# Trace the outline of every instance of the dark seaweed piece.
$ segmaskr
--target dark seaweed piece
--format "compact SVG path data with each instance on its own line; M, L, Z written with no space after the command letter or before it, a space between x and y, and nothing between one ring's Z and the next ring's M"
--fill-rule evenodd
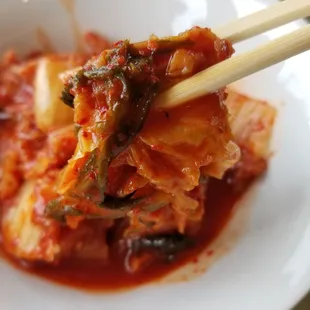
M74 108L74 97L70 92L71 89L78 86L79 85L86 82L86 80L84 76L84 71L85 70L81 69L73 76L70 83L66 86L64 88L61 95L61 100L67 105L72 108Z
M61 95L61 100L68 106L72 108L74 108L74 97L70 92L71 87L69 86L68 86L64 88Z
M105 196L105 201L98 205L102 208L105 208L113 210L118 209L130 209L134 207L136 205L142 202L145 198L143 197L132 199L132 196L136 193L134 192L124 197L119 198L108 195Z
M143 127L144 122L147 116L154 98L155 98L157 91L157 86L158 85L154 84L149 86L141 97L136 99L135 103L132 107L128 112L127 117L120 123L119 130L114 133L112 137L113 140L111 156L114 158L128 147ZM138 98L141 95L137 95Z
M161 234L142 237L143 238L133 240L130 244L130 248L133 253L138 253L142 251L149 250L155 250L158 254L163 255L170 260L173 259L175 255L194 245L193 239L185 235L176 232L171 234Z
M75 87L86 84L87 82L87 78L85 78L84 74L85 70L84 69L80 69L72 78L72 86Z
M152 60L149 58L142 57L138 58L131 58L127 64L123 74L118 77L122 82L124 86L127 85L126 90L129 104L119 107L119 112L121 115L118 128L112 137L113 141L112 146L112 157L115 157L127 148L142 128L149 111L152 103L158 91L158 80L154 73L152 66Z
M62 223L65 223L66 219L65 217L68 216L78 216L82 215L82 211L74 209L72 206L64 205L61 203L59 199L55 199L55 200L50 201L47 205L45 209L45 215L54 219Z

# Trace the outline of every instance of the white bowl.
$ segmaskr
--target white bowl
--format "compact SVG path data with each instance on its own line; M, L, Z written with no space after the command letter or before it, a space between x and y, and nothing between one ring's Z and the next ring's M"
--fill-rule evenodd
M310 287L310 163L310 108L309 65L310 53L305 53L237 83L236 87L241 91L256 97L269 100L278 107L279 111L274 137L273 146L274 153L268 174L255 188L254 193L247 201L247 208L250 212L247 229L240 241L220 260L211 266L205 274L191 281L160 285L155 284L116 294L90 294L57 285L15 270L4 261L0 261L0 310L40 310L108 309L127 310L189 309L242 310L283 310L291 308ZM90 0L86 1L76 0L75 15L82 30L96 29L114 39L130 37L133 41L145 38L151 33L162 35L176 34L195 25L208 26L212 27L263 8L276 1L270 0L129 0ZM35 34L38 27L43 28L59 50L73 50L72 21L59 1L45 0L14 1L10 0L2 0L0 8L0 51L12 46L22 52L39 46ZM302 25L302 21L282 27L237 46L237 51L251 47L276 37Z

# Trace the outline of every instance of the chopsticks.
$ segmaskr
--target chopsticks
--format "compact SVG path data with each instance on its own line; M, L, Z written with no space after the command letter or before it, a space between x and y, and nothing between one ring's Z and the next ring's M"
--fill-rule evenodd
M310 15L310 0L287 0L282 2L277 3L262 10L231 22L213 30L219 38L230 40L229 41L233 44L237 43L250 38L267 31L286 24L293 21L307 17Z
M163 93L159 94L154 104L157 109L170 109L188 101L216 91L231 83L289 58L310 49L310 24L289 34L267 43L250 51L231 58L215 65L177 84Z
M310 49L310 24L291 33L269 42L252 50L233 57L217 64L177 84L163 93L158 95L154 104L155 109L169 109L222 88L231 83L296 55ZM219 37L229 39L232 43L236 43L266 31L285 24L294 20L310 16L310 0L287 0L256 13L235 21L214 31Z

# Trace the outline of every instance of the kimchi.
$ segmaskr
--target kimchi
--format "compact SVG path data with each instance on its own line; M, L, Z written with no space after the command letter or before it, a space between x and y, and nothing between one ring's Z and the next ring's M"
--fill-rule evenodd
M269 147L276 111L266 103L238 94L232 90L222 89L169 110L157 110L152 105L157 95L177 83L232 56L234 50L230 43L217 37L210 29L195 27L177 36L162 38L152 35L147 41L136 43L125 40L111 44L97 35L89 33L85 38L89 45L89 54L33 54L20 61L12 51L5 55L0 67L0 194L2 214L1 227L3 248L9 255L32 263L43 262L57 267L64 261L72 259L93 261L97 264L109 266L113 263L113 251L121 254L125 272L137 273L158 262L177 260L179 254L195 246L195 238L204 229L210 183L217 179L231 187L233 191L243 191L249 183L266 171L270 152Z

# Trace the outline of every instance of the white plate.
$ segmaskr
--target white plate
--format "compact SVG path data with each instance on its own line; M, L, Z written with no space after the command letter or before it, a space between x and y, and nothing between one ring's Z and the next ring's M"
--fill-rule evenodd
M190 282L158 286L152 285L116 295L93 295L56 285L34 277L29 276L13 269L4 262L0 261L0 308L4 310L56 310L69 310L80 309L97 310L106 309L127 310L189 309L242 310L285 310L293 306L310 287L310 149L310 77L309 68L310 54L306 53L237 83L239 89L251 95L270 100L279 107L279 115L275 132L273 148L275 152L268 175L256 189L256 194L251 201L250 225L245 235L235 247L222 259L214 265L202 276ZM128 37L134 40L142 39L153 33L161 35L175 34L194 25L215 26L229 20L252 12L275 2L271 0L136 0L91 0L85 1L79 0L76 7L76 15L83 30L95 29L116 39ZM58 1L48 0L31 0L27 3L15 0L2 0L0 8L0 50L11 46L22 51L37 46L35 30L39 25L45 29L57 47L63 50L69 50L73 43L68 15ZM293 23L287 26L260 36L239 46L237 50L249 48L300 26L302 23Z

